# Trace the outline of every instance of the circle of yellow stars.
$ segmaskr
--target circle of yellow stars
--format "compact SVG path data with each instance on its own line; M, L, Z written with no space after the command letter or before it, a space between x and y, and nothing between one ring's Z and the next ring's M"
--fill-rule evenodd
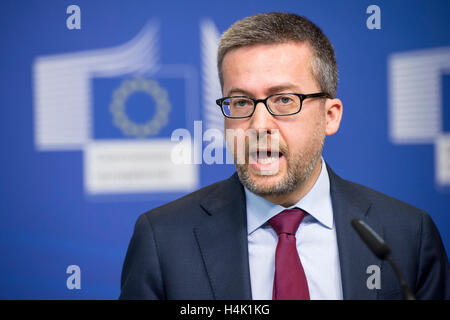
M127 136L134 136L140 138L157 135L163 126L164 127L168 121L168 116L171 109L171 105L169 101L167 91L160 86L157 81L139 77L132 80L124 80L119 88L114 91L111 104L110 105L110 111L113 115L113 119L114 125L118 127ZM156 103L156 111L154 116L146 122L141 124L133 122L126 114L126 101L132 94L137 92L143 92L149 95Z

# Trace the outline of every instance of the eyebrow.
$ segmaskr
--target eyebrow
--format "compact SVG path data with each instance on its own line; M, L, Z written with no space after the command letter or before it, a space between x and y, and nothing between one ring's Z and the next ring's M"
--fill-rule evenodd
M282 91L288 90L299 91L301 92L303 90L295 89L299 87L295 85L290 83L285 83L287 84L282 84L271 87L266 90L267 94L269 95L277 93L279 93ZM233 88L228 92L227 96L231 96L235 94L243 95L251 97L253 96L250 92L240 88Z

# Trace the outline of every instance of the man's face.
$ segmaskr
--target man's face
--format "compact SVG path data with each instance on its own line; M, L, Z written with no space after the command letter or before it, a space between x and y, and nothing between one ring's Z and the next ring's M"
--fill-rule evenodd
M225 129L230 129L247 131L266 132L268 144L247 140L245 146L247 161L240 164L236 162L236 150L234 153L236 166L241 182L251 191L261 196L280 195L293 192L309 178L314 168L320 167L320 158L326 133L326 113L324 105L319 98L305 99L300 113L288 116L272 116L262 103L258 104L252 118L236 119L225 118ZM311 67L312 51L307 43L288 42L283 44L247 46L232 50L225 55L222 66L223 78L223 96L247 96L258 99L263 99L272 94L279 93L301 93L305 94L321 92L312 74ZM276 135L280 149L271 151L270 142ZM241 147L236 144L236 139L230 142L228 138L227 143L229 147L234 143L233 151ZM265 168L278 168L274 171L266 171ZM268 152L267 156L261 155Z

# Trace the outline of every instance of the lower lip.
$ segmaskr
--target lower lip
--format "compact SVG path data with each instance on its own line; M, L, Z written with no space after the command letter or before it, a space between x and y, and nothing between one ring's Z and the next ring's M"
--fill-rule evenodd
M279 158L272 162L268 163L261 163L252 157L251 158L250 164L249 164L253 171L257 172L266 173L276 174L278 172L281 162L284 157L282 154Z

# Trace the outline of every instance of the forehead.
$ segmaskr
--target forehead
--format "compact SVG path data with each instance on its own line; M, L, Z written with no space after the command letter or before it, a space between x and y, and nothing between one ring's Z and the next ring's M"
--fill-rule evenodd
M309 44L305 42L286 42L277 44L261 44L237 48L232 50L225 55L222 66L223 82L223 90L225 94L232 88L236 87L249 89L249 91L279 85L283 83L290 83L299 88L303 88L307 87L309 82L315 82L312 72L311 63L313 55L312 50Z

